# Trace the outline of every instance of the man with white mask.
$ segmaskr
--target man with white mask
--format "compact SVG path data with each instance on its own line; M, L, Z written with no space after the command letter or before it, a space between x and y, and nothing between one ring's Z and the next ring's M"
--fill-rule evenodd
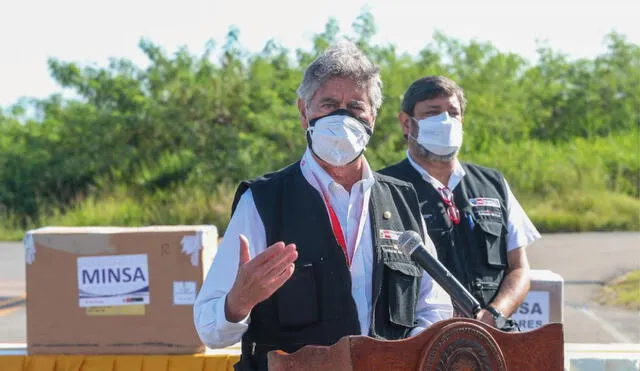
M398 117L408 145L407 158L399 163L383 169L381 173L412 183L418 194L421 212L438 253L438 258L480 303L483 308L476 316L479 320L507 331L515 330L513 322L507 320L517 309L524 299L530 287L529 266L525 247L541 237L514 196L502 174L497 170L458 161L457 156L463 141L463 123L466 101L462 89L453 81L443 76L432 76L419 79L410 86L403 97L402 110Z
M396 247L398 237L405 230L419 231L428 246L433 249L420 214L417 196L411 184L372 172L363 154L374 129L376 113L382 102L381 81L378 69L352 43L344 41L328 49L307 68L298 91L298 107L308 146L300 161L279 170L241 184L236 193L231 220L194 306L194 321L198 334L206 345L215 349L242 341L241 361L234 367L240 370L263 370L267 368L267 352L278 349L292 353L307 344L329 345L348 335L366 335L381 339L400 339L417 334L435 322L451 317L453 309L448 294Z

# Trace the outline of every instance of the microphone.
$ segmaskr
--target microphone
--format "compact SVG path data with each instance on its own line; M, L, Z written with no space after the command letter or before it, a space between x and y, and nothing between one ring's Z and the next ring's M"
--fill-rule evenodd
M451 298L457 305L459 310L468 318L475 318L477 312L481 310L481 305L451 273L448 269L428 252L423 243L422 239L418 233L410 230L402 233L398 239L398 243L401 250L408 256L409 256L423 269L448 293Z

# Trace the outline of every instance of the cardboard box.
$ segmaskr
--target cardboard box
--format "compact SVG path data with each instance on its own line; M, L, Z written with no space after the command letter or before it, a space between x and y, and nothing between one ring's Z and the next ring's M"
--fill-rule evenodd
M522 331L529 331L540 327L549 323L563 323L563 315L564 295L563 291L564 279L559 275L549 270L531 270L531 287L524 301L516 312L511 317L517 321Z
M29 354L98 354L201 353L205 349L196 333L193 322L193 303L217 249L217 229L212 226L153 226L137 228L99 227L48 227L34 230L25 234L27 310L27 345Z

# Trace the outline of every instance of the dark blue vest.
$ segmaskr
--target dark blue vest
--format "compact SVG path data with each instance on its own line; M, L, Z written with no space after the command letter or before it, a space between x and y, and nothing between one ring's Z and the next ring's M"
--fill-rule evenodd
M451 222L446 213L446 207L437 190L422 178L419 172L405 159L399 163L383 169L381 173L412 183L418 194L421 212L427 226L428 233L436 247L439 259L468 290L473 294L483 307L492 301L500 287L507 265L507 247L506 243L507 225L507 191L503 176L496 170L466 163L461 164L466 173L461 182L453 191L455 204L460 211L461 221L458 225Z
M243 335L241 361L235 368L243 370L267 369L267 352L278 349L291 353L308 344L327 345L336 343L342 336L361 334L355 302L351 294L351 275L343 252L332 231L326 207L321 196L303 177L299 162L281 170L241 184L237 190L233 209L246 189L250 188L259 214L265 227L267 246L279 241L296 244L298 253L294 275L275 294L252 309L249 330ZM390 235L390 230L400 233L406 230L415 230L424 238L421 226L417 195L409 183L374 173L375 182L372 188L369 209L374 261L372 283L372 320L369 336L382 339L405 339L416 323L415 308L420 288L421 270L398 249Z

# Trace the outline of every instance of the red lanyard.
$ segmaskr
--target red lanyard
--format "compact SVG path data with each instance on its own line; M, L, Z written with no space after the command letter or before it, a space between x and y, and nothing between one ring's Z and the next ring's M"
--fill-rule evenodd
M349 267L351 266L351 260L348 253L345 237L338 218L333 208L324 195L323 196L324 200L328 210L330 218L330 223L335 237L338 243L342 249Z
M454 200L453 194L448 187L439 187L438 190L440 194L442 200L447 206L446 211L448 216L450 220L456 225L460 223L460 215L459 211L455 205Z
M326 206L329 213L330 221L333 233L345 256L348 267L351 267L352 260L349 255L346 240L340 222L335 212L328 199L320 189L320 187L318 187L322 196ZM316 181L319 186L321 184L315 175L312 174ZM359 220L358 227L360 224L361 220ZM356 241L357 244L357 238Z

